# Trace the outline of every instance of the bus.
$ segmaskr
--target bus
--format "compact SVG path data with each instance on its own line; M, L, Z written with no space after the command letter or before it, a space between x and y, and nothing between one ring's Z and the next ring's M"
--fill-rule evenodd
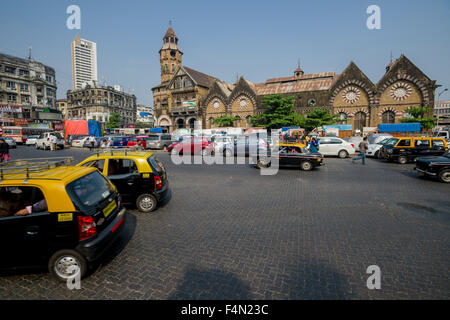
M52 129L46 128L23 127L14 126L6 126L2 127L2 136L5 137L10 137L14 139L17 144L24 144L26 141L28 136L35 135L40 135L41 133L53 131Z

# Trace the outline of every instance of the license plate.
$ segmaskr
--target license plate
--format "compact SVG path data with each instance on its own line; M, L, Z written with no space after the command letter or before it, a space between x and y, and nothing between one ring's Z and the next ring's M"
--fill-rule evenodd
M105 218L109 216L109 215L117 206L115 200L113 201L109 204L108 205L108 206L103 209L104 216Z
M419 170L419 174L423 176L425 175L425 173L420 171Z

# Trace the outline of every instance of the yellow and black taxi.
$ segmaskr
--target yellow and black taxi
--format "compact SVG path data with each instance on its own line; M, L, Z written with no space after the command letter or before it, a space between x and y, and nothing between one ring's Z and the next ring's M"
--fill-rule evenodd
M126 223L126 211L122 205L120 196L113 184L93 168L69 166L73 158L50 158L41 159L17 160L0 166L0 239L2 246L0 268L9 270L18 268L47 266L50 272L63 281L78 276L82 278L86 272L103 254L106 250L122 232Z
M162 162L150 152L136 151L112 151L102 151L91 156L80 162L77 166L96 168L116 186L122 198L124 204L128 204L135 205L139 211L146 213L154 211L158 206L169 194L169 185L165 168Z
M272 157L278 160L279 167L297 167L305 171L309 171L316 167L323 165L323 155L319 153L315 153L309 152L304 144L298 143L279 143L274 146L268 153L267 157L262 156L258 156L256 160L256 164L258 168L267 167L271 165L272 161Z
M380 149L380 157L388 160L389 161L396 161L401 164L405 164L411 161L415 161L417 157L432 156L441 156L448 151L448 146L445 139L437 137L402 137L398 138L393 138Z
M415 170L420 174L424 176L434 177L438 178L440 182L446 183L450 183L450 152L447 153L440 157L436 156L434 157L421 157L417 158Z

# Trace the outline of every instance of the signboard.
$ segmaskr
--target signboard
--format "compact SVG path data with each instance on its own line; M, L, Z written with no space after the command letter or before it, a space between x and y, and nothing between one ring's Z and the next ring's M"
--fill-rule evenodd
M54 123L54 129L58 131L60 131L64 130L64 124L62 123Z
M323 127L325 131L329 128L336 128L342 131L348 131L353 130L353 128L351 124L350 125L344 124L346 125L324 125Z
M14 120L14 125L17 126L28 126L28 119L18 118Z
M8 105L0 104L0 112L9 112L18 113L22 113L22 107L18 106L12 106Z
M195 100L192 100L188 101L183 101L182 104L183 107L194 107L196 106L196 102Z
M51 124L45 123L33 123L29 124L29 127L36 128L43 128L47 129L51 128L50 125Z

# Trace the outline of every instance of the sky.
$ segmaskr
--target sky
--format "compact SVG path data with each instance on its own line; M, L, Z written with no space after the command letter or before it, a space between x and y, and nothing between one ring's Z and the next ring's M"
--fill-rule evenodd
M24 58L28 57L28 48L32 45L32 58L54 68L56 72L58 99L65 98L67 91L73 88L70 45L76 35L97 43L99 82L111 85L120 84L125 91L136 94L138 104L152 105L152 87L160 83L159 50L163 43L162 39L169 26L169 19L179 39L179 47L184 52L182 64L233 84L240 75L257 84L270 78L291 76L299 61L305 73L333 72L341 73L353 60L374 84L384 75L391 53L395 59L403 53L428 76L442 86L436 90L436 97L445 88L450 88L450 0L420 0L323 0L319 1L301 0L290 1L216 0L165 1L141 0L116 1L96 0L23 0L3 2L0 14L0 52ZM69 16L65 11L69 5L79 5L81 12L81 30L69 30L65 24ZM368 30L366 23L370 15L366 11L369 5L378 5L381 12L381 30ZM440 96L440 100L450 100L450 94L448 90Z

